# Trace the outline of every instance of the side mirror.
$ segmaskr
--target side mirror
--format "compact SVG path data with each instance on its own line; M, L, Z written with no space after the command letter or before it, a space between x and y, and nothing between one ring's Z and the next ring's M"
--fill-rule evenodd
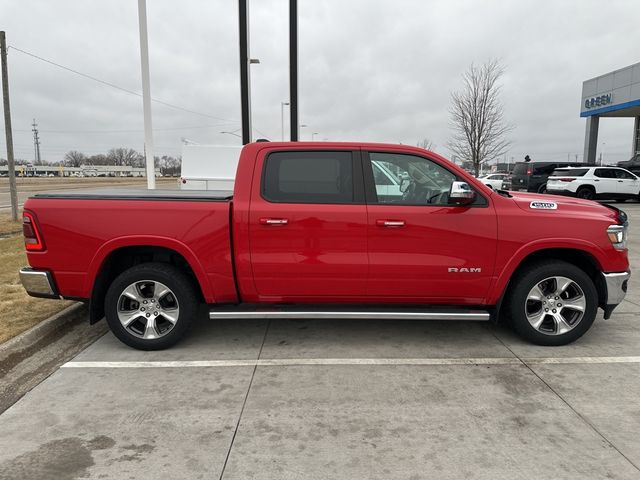
M449 194L449 198L451 203L455 205L462 206L468 205L472 203L475 199L476 194L471 188L467 182L458 181L454 181L451 186Z

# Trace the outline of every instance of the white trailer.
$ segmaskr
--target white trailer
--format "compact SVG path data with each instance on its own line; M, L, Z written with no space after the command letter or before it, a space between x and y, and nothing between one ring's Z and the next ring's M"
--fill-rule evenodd
M236 171L242 146L193 145L183 145L182 156L181 176L180 183L181 189L200 190L233 190Z

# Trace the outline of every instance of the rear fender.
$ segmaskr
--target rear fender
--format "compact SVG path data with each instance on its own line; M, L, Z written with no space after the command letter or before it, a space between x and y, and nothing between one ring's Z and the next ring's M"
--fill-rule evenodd
M149 246L166 248L174 251L182 256L188 263L197 279L203 294L204 298L207 303L215 303L215 292L202 266L194 253L184 244L174 239L164 237L152 236L127 236L113 239L101 246L94 256L89 267L84 287L84 291L87 298L90 298L96 278L109 254L120 248L126 247Z

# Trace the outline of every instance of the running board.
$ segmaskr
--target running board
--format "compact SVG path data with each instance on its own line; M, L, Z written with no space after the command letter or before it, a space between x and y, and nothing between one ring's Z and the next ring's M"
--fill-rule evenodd
M490 320L491 313L481 310L447 309L437 310L433 309L425 310L359 310L345 309L339 310L303 309L276 309L267 309L263 307L252 310L237 307L232 309L228 308L215 308L211 310L209 315L211 319L266 319L270 318L291 319L352 319L417 320L447 320L486 321Z

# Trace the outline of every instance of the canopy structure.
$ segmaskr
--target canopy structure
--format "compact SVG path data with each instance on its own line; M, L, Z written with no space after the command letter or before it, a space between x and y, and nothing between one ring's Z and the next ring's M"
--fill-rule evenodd
M630 117L635 118L631 157L640 155L640 62L588 80L583 83L580 116L586 118L584 157L584 162L595 163L599 123L600 117Z

